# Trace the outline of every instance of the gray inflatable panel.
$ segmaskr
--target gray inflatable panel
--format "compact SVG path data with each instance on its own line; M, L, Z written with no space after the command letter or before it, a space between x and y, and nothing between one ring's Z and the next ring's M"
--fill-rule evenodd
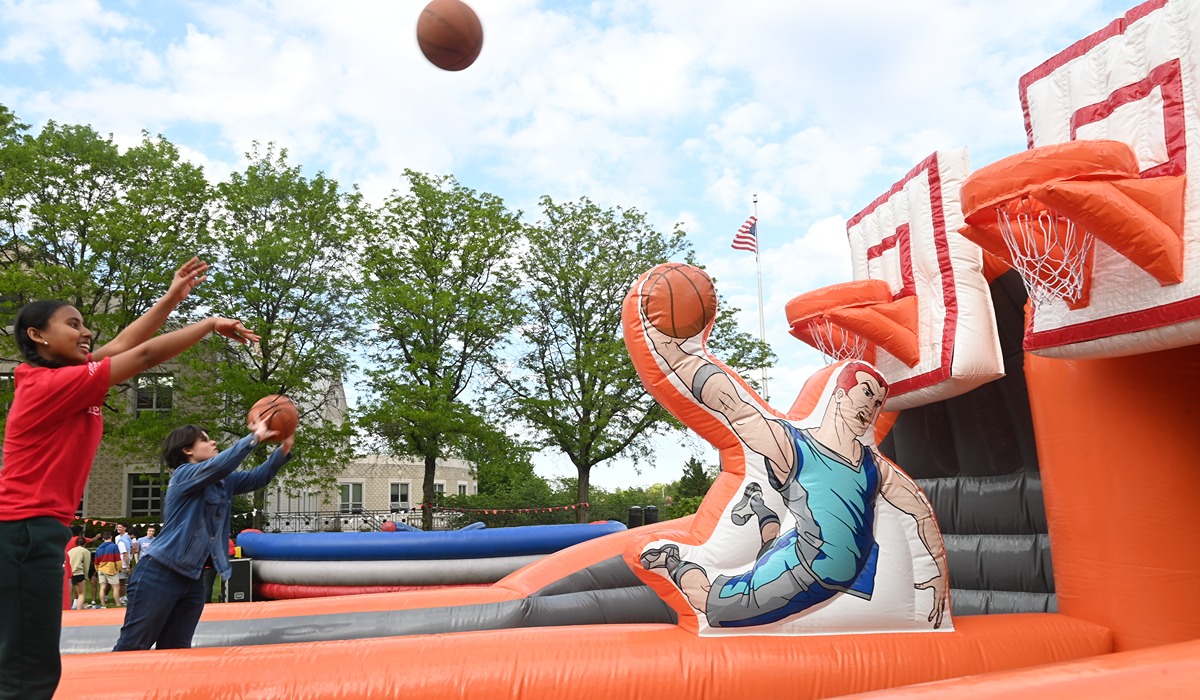
M542 554L475 559L433 560L351 561L326 561L252 560L254 580L268 583L327 586L426 585L481 584L493 583L521 568L546 556Z
M676 615L648 586L569 593L484 604L379 612L347 613L230 621L200 622L193 639L193 647L244 646L433 634L532 627L629 623L677 623ZM63 628L59 651L64 654L100 653L111 650L118 637L120 625Z

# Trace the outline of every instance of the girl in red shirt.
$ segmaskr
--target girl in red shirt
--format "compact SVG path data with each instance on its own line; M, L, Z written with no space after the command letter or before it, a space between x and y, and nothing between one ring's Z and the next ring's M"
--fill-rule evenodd
M102 434L101 405L109 388L176 356L214 331L240 342L257 342L260 338L234 319L215 317L152 338L181 300L204 279L208 265L195 257L178 269L167 293L146 312L106 344L92 351L93 333L86 328L79 310L60 301L37 301L19 310L13 333L25 363L14 369L15 393L7 418L0 478L0 631L0 698L52 698L61 674L59 647L64 546L71 535L68 526L75 517Z

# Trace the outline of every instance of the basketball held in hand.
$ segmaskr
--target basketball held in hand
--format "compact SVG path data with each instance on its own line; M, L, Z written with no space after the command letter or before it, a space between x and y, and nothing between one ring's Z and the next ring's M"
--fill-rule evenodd
M417 24L417 36L419 47L427 59L437 67L449 71L460 71L470 66L480 54L483 42L483 33L480 20L472 8L459 0L432 0L422 11Z
M652 326L669 337L680 339L690 338L702 332L714 318L717 304L716 293L710 277L703 271L693 266L681 263L669 263L655 267L649 272L642 288L642 307L644 315Z
M299 415L296 406L286 395L272 394L259 399L252 407L247 416L247 425L252 425L261 419L266 422L268 429L276 431L275 435L267 439L268 442L281 442L294 434L298 426Z

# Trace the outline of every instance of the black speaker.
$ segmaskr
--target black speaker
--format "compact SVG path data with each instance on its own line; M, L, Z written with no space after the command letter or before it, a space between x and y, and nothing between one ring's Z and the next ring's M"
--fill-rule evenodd
M225 586L226 602L252 602L252 560L245 558L230 560L232 571L231 577Z

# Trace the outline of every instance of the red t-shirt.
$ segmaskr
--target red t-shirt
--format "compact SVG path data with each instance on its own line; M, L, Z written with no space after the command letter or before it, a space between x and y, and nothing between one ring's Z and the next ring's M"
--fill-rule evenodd
M12 521L41 516L52 516L67 524L74 520L103 432L101 405L109 387L110 360L90 361L86 363L53 369L20 364L14 371L15 394L7 419L3 448L3 466L0 470L0 521Z

